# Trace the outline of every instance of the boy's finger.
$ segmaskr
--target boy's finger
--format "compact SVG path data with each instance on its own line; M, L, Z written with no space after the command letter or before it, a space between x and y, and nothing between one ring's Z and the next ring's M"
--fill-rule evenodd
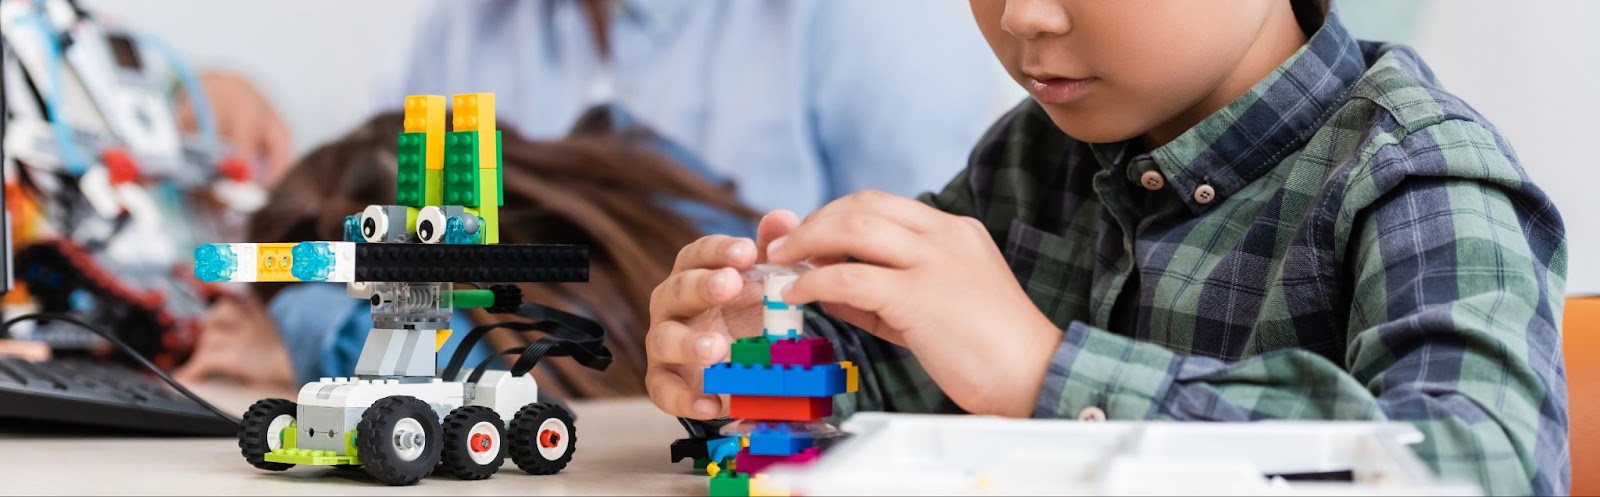
M847 304L852 307L867 312L881 315L890 299L902 298L906 289L895 283L896 270L868 264L848 262L818 268L801 274L790 286L783 296L785 301L791 303L805 303L814 302Z
M672 272L677 273L692 269L701 269L731 267L738 269L745 269L755 263L756 256L754 243L746 238L737 238L724 235L709 235L693 242L681 249L676 258Z
M702 367L721 362L729 352L729 338L721 333L695 330L678 321L662 321L654 325L647 333L647 353L651 362L659 364L677 364Z
M934 229L937 225L938 217L946 214L920 201L875 190L863 190L831 202L807 216L804 225L818 218L849 212L868 212L882 216L902 224L911 230L920 233Z
M850 258L869 263L898 268L905 268L915 263L925 244L919 235L903 224L872 212L855 211L836 213L811 219L768 248L770 261L776 264L794 264L808 259L827 260L839 260Z
M766 252L771 242L793 231L800 223L799 217L791 211L780 209L768 213L759 221L757 233L758 262L766 262L768 256Z
M654 290L650 303L652 322L690 318L698 315L709 309L726 303L736 298L744 286L739 272L731 268L724 267L719 269L692 269L671 275Z
M705 395L691 388L688 382L680 374L663 367L655 367L648 371L645 379L649 395L653 403L660 409L670 415L695 419L711 419L716 417L722 412L722 400L714 395Z

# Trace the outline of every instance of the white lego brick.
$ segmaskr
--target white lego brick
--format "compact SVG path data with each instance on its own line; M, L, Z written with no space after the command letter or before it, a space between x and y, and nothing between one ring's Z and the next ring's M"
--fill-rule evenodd
M330 274L328 281L335 282L353 282L355 278L355 258L356 244L352 242L330 242L335 257L333 270Z
M488 370L475 385L471 404L489 407L499 414L503 421L508 424L519 409L528 404L537 402L538 387L531 374L514 377L506 370Z
M258 262L258 252L256 243L229 243L228 246L235 256L236 264L234 275L229 281L242 282L257 282Z

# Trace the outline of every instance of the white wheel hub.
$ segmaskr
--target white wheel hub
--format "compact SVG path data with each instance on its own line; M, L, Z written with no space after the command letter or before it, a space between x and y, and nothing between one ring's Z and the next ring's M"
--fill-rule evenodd
M488 465L502 456L501 436L500 431L488 422L478 422L468 432L467 441L469 445L468 455L474 463L481 465Z
M536 435L538 450L542 458L551 461L558 460L565 454L570 443L570 433L567 424L558 418L551 418L542 422Z
M267 444L269 451L274 451L283 449L284 433L294 421L294 417L289 414L281 414L276 417L268 424L266 432Z
M426 447L426 434L420 422L413 418L408 417L400 420L396 423L391 439L395 452L402 461L414 461L422 455Z

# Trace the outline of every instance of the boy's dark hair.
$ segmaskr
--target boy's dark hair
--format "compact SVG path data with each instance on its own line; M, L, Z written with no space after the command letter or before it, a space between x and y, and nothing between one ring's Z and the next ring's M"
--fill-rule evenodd
M1330 4L1331 0L1290 0L1293 12L1303 32L1309 37L1318 31L1324 22L1331 8Z

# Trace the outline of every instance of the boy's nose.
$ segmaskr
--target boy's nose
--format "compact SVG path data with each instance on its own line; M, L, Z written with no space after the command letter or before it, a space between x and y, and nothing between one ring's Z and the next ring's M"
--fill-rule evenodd
M1071 29L1071 22L1063 0L1008 0L1001 20L1003 29L1021 39L1045 38L1064 35Z

